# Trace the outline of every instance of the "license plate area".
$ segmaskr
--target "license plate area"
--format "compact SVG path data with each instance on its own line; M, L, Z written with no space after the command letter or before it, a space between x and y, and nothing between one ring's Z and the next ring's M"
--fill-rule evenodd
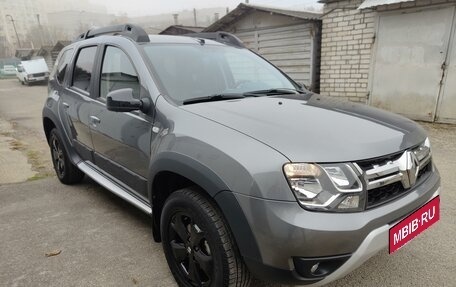
M397 223L389 229L389 252L390 254L394 252L402 247L409 242L419 234L431 226L435 223L440 219L440 197L438 196L433 199Z

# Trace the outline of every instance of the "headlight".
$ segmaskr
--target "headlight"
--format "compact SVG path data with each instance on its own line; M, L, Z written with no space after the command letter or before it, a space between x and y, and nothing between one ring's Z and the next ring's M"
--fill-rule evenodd
M321 164L321 165L306 163L290 163L284 165L283 169L289 184L298 201L304 208L313 210L334 211L358 211L364 209L365 195L363 192L363 186L359 174L353 165L348 163L328 164Z
M424 143L424 146L428 147L430 149L431 148L431 144L429 138L427 137Z
M415 148L413 152L414 152L420 162L427 162L426 159L427 158L431 156L431 145L428 137L426 139L419 147Z

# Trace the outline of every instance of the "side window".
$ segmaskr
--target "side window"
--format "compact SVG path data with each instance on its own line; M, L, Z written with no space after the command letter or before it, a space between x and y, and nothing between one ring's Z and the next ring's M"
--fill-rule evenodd
M56 64L56 67L54 72L57 80L60 83L62 83L65 77L67 67L69 63L73 49L69 49L65 51L62 54Z
M92 73L97 47L88 47L80 50L79 54L77 58L73 74L73 80L72 84L73 86L85 91L89 91L91 81Z
M100 97L105 99L109 92L120 89L129 88L133 89L133 95L135 98L139 98L140 90L140 85L138 76L132 64L127 56L123 51L116 47L108 46L104 56L101 75L100 88Z

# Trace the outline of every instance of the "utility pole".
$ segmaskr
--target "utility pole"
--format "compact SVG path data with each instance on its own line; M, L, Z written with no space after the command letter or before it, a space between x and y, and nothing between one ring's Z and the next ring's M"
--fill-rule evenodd
M43 34L42 27L40 21L40 14L36 14L37 22L38 22L40 41L41 47L43 47L43 42L44 44L43 37L44 39Z
M194 26L197 27L197 17L196 10L194 7L193 11L194 21Z
M18 42L19 48L22 48L20 40L16 29L15 22L14 18L10 15L8 14L4 16L6 17L10 17L10 21L12 22L16 37Z

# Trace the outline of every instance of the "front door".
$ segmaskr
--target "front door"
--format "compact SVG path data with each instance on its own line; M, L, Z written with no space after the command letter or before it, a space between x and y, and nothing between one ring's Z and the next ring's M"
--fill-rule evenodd
M150 150L151 132L153 120L152 116L138 111L124 113L108 111L106 107L106 98L108 93L118 89L131 88L135 97L140 98L149 96L142 87L137 72L128 56L119 48L112 46L106 46L101 67L101 73L99 79L98 96L93 104L89 118L91 123L92 138L95 152L94 156L96 165L147 201L147 174L150 161Z

